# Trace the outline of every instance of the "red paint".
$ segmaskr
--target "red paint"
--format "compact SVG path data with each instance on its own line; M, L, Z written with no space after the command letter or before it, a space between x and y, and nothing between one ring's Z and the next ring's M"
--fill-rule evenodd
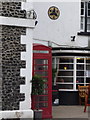
M44 97L49 98L47 99L46 99L39 101L39 104L41 104L40 110L41 109L43 110L43 114L42 117L45 118L52 118L52 57L51 48L40 44L34 44L33 47L33 52L36 52L34 53L33 54L33 75L39 73L37 74L41 74L44 79L47 79L47 82L45 83L47 86L45 89L46 92L47 90L47 94L39 95L39 96L43 98ZM35 96L33 96L32 99L32 109L36 109L35 106L35 101L34 103ZM47 63L44 62L47 61ZM46 74L43 73L46 72ZM44 105L46 106L43 106Z

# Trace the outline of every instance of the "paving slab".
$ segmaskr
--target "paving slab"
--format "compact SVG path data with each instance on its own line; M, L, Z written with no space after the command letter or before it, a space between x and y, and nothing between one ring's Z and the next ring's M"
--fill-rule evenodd
M84 106L80 106L79 104L78 106L63 106L63 105L62 106L54 106L52 107L52 115L53 115L53 119L61 119L61 120L64 120L63 118L67 118L67 119L65 119L65 120L70 120L70 119L68 119L68 118L74 118L74 119L71 119L71 120L75 120L76 119L76 120L87 120L87 119L90 119L90 107L87 107L87 111L86 112L84 112Z

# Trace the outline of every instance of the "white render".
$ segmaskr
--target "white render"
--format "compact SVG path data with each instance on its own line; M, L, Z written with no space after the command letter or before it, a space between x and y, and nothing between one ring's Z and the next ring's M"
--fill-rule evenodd
M30 82L32 78L32 41L33 43L32 38L32 32L34 31L29 28L27 28L26 32L26 36L22 36L21 39L22 43L21 41L22 44L26 44L26 53L21 52L21 60L25 60L26 62L26 68L25 69L21 68L21 76L26 78L25 83L25 85L20 85L20 93L25 93L25 101L21 102L20 103L20 110L25 109L30 109L31 107L31 83Z
M47 1L45 2L37 1L39 2L34 2L34 7L38 17L37 19L38 23L35 29L34 30L34 42L38 42L42 43L46 45L47 44L43 41L39 41L37 40L42 40L54 42L57 44L61 45L65 45L71 47L69 46L82 47L87 47L88 45L88 36L80 36L76 34L79 32L80 32L80 16L81 6L80 4L81 0L72 1L70 0L67 1L63 0L58 0L54 2L55 1L51 0L51 2ZM60 11L60 15L58 19L56 20L51 20L48 15L48 9L52 6L57 6ZM71 41L71 36L75 36L75 41Z

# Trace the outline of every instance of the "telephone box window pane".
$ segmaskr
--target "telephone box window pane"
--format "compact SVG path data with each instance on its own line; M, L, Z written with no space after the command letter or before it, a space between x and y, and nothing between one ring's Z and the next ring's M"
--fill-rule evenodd
M48 76L48 75L47 71L35 71L34 73L41 76Z
M45 83L44 85L44 89L47 89L48 88L48 84Z
M41 50L33 50L33 53L49 53L49 51Z
M39 96L39 101L48 101L48 96Z
M42 76L42 78L46 81L44 82L48 82L48 78Z
M48 107L48 103L39 103L39 108L43 108Z
M43 93L43 95L48 95L48 90L44 90Z
M43 66L40 65L36 65L38 66L34 66L34 70L48 70L48 66L42 65Z
M48 60L44 59L36 59L35 61L34 59L34 64L39 65L44 64L48 64Z

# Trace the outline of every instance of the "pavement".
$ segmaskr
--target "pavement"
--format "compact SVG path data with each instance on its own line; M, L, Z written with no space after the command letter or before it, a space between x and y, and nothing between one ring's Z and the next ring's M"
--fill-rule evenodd
M61 119L59 120L65 120L63 119L68 120L90 120L90 106L88 107L87 108L85 113L84 110L84 106L82 105L81 107L80 105L76 106L67 106L69 105L65 106L61 105L62 106L58 105L60 106L53 106L52 109L52 115L54 120L59 119L57 120ZM75 119L72 119L73 118Z

